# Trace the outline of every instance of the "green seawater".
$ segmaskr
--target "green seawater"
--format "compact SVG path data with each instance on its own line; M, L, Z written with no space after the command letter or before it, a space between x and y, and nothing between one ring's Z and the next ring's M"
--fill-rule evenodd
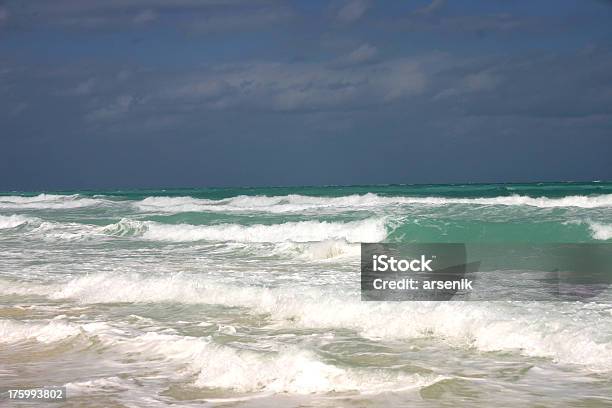
M166 196L170 197L189 196L196 198L221 199L241 195L254 196L258 195L277 196L296 194L312 196L335 197L347 195L373 193L384 196L417 196L426 197L430 196L453 197L495 197L500 196L523 195L534 197L563 197L567 196L608 194L612 193L612 182L539 182L533 183L473 184L427 184L405 185L367 185L345 186L306 186L284 187L231 187L197 188L147 189L109 190L58 190L53 192L60 194L81 194L85 196L105 195L122 197L128 199L141 199L150 196ZM19 192L20 195L36 195L42 193L50 193L50 191L35 191L33 192ZM3 192L2 195L11 195L17 192Z
M25 197L49 194L106 200L123 204L136 203L151 197L189 198L195 201L191 212L187 205L164 208L160 206L146 215L138 214L137 218L172 224L212 225L225 223L246 225L304 221L313 219L330 222L343 222L377 216L388 218L388 242L588 242L605 238L609 232L612 216L612 183L598 182L583 183L560 182L554 183L504 184L401 185L367 186L282 187L119 190L81 190L46 192L3 192L4 197L18 194ZM101 224L116 222L127 213L103 206L86 206L70 216L70 220ZM220 205L237 198L252 198L253 206L244 205L244 212L238 205L225 211L216 211L212 202L209 208L197 208L198 200L217 201ZM279 198L267 208L265 200L256 203L258 198ZM62 217L62 213L52 212L51 217ZM304 202L301 198L309 199L320 202Z

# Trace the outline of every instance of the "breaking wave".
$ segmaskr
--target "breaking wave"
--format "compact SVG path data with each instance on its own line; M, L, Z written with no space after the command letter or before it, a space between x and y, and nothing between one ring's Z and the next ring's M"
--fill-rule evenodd
M484 351L515 351L528 356L545 357L561 363L584 365L596 370L612 371L612 345L609 341L606 316L598 316L587 310L581 310L579 305L560 305L557 311L542 313L537 308L546 308L546 304L500 304L481 302L419 302L400 304L393 302L360 302L358 293L340 294L330 289L298 287L267 288L252 286L229 286L193 276L175 275L164 277L146 277L140 274L100 274L73 279L64 285L36 286L37 291L52 299L70 299L86 304L121 302L152 303L214 304L233 307L244 307L256 313L268 315L282 326L308 328L342 328L354 330L367 338L400 339L426 337L434 337L456 346L471 347ZM7 285L0 293L26 290ZM584 313L584 319L576 318Z
M380 207L411 205L437 206L453 204L469 204L495 206L528 206L542 208L571 207L586 208L612 207L612 194L583 196L579 195L556 198L523 196L519 195L475 198L447 197L438 197L382 196L372 193L335 197L313 196L294 194L282 196L253 196L241 195L218 200L197 198L187 196L177 197L151 196L138 201L127 201L136 209L147 212L166 212L171 213L208 211L209 212L254 212L288 213L304 211L323 211L373 209ZM19 209L70 209L121 202L119 201L100 198L84 197L80 195L40 194L36 196L0 196L0 208Z
M326 260L349 257L352 258L359 258L361 251L360 243L354 243L344 240L330 239L321 242L299 243L281 243L277 248L278 251L297 255L297 257L313 261Z
M387 236L387 232L384 219L368 219L360 221L345 222L305 221L266 225L259 224L253 225L227 224L211 225L165 224L149 221L138 221L123 219L117 223L102 228L105 233L116 236L138 236L144 239L157 241L180 242L205 241L262 242L306 242L332 240L344 240L351 243L362 242L375 242L382 241Z
M189 197L149 197L133 204L140 210L168 212L172 213L209 211L213 212L240 211L252 211L277 213L296 212L314 210L326 210L343 209L347 210L368 209L387 206L416 204L434 206L453 204L497 205L502 206L529 206L541 208L570 207L591 208L612 206L612 194L593 196L569 196L561 198L533 197L516 195L485 198L408 197L390 197L382 196L372 193L361 195L353 195L338 197L324 197L297 195L277 196L247 196L243 195L220 200L200 199Z
M599 240L607 240L612 239L612 225L605 224L593 222L589 222L589 227L591 231L592 237Z
M33 218L20 215L15 214L8 216L0 215L0 229L11 229L28 223L37 220Z
M70 209L98 205L108 202L108 200L98 199L83 197L77 194L73 195L40 194L36 196L0 196L0 208L23 209Z
M27 323L9 320L0 320L0 343L12 343L24 341L33 340L43 343L50 343L62 340L66 338L78 335L80 332L76 326L60 321L52 321L45 323Z
M436 376L407 375L403 373L380 370L373 372L338 366L323 362L313 353L294 347L271 353L255 352L214 344L208 339L150 332L127 341L119 342L118 346L136 352L164 358L166 362L184 365L195 375L194 385L200 387L233 389L240 392L258 392L304 394L355 391L363 393L372 393L390 391L400 391L427 386L443 378Z
M341 257L359 257L361 242L379 242L387 237L388 229L384 219L377 218L346 222L305 221L266 225L259 224L253 225L227 224L210 225L166 224L150 221L133 220L125 218L116 223L100 226L79 223L47 221L37 218L18 215L0 216L0 230L8 231L14 228L28 226L18 231L22 236L51 242L62 241L107 241L114 238L123 238L175 243L200 241L251 244L250 249L266 254L287 255L308 260L323 260ZM276 244L259 248L256 244L269 244Z
M81 335L124 355L128 354L153 364L173 365L180 369L174 372L177 377L192 377L194 386L198 387L231 389L241 392L254 392L304 394L354 391L362 393L375 393L416 389L430 385L445 378L433 375L408 374L391 370L370 371L339 366L324 362L313 353L296 347L288 347L277 352L260 352L238 349L213 343L210 338L185 336L152 332L134 335L117 327L103 322L82 324L59 321L52 321L48 323L25 323L0 319L0 343L15 343L34 340L43 343L52 343ZM100 383L88 383L82 384L70 384L70 388L94 387ZM117 379L101 382L106 385L115 386L123 384Z
M358 242L380 242L385 240L395 231L401 231L403 237L420 237L420 233L427 232L427 225L421 226L416 222L407 224L405 217L380 216L356 221L321 221L313 220L272 224L255 224L249 225L229 223L221 224L171 224L152 221L123 218L117 222L103 226L73 222L48 221L40 218L15 214L11 215L0 215L0 231L17 232L27 237L49 240L75 241L82 240L106 240L116 237L130 238L162 242L195 242L199 241L216 242L260 243L312 243L308 245L290 245L280 246L276 249L302 254L306 258L313 260L331 258L347 254L358 255ZM567 228L568 234L574 234L579 241L589 237L595 240L608 240L612 238L612 225L588 220L575 220L559 223L559 232Z

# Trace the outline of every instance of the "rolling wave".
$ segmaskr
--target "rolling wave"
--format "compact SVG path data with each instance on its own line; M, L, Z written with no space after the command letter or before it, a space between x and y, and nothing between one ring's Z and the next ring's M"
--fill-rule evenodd
M524 355L549 358L556 362L583 365L595 370L612 371L612 345L607 337L605 310L599 318L589 310L581 310L579 305L566 304L541 316L537 308L546 309L546 304L494 304L486 302L419 302L400 304L393 302L361 302L357 293L339 294L335 291L321 288L291 287L273 288L228 285L193 276L175 275L164 277L152 277L139 274L118 274L100 273L70 280L66 284L17 287L6 285L0 291L4 294L20 291L31 294L35 292L55 300L74 300L84 304L111 303L118 302L149 303L213 304L234 307L244 307L256 313L269 315L283 328L343 328L354 330L366 338L381 339L401 339L435 337L454 346L473 348L483 351L513 351ZM575 318L583 313L584 319Z
M593 196L569 196L561 198L533 197L516 195L485 198L412 197L390 197L382 196L372 193L361 195L353 195L338 197L324 197L297 195L277 196L239 196L219 200L201 199L189 197L149 197L134 203L135 207L142 211L167 212L171 213L208 211L215 212L232 212L249 211L279 213L287 213L308 211L373 209L379 207L406 205L440 206L454 204L467 204L489 206L527 206L541 208L574 207L585 208L612 207L612 194Z
M368 219L360 221L345 222L305 221L266 225L259 224L253 225L228 224L212 225L166 224L150 221L136 221L124 219L117 223L109 225L103 228L104 232L110 235L125 236L138 236L144 239L156 241L181 242L206 241L241 242L306 242L331 240L336 239L351 242L376 242L384 240L387 234L384 219Z
M0 215L0 231L31 238L52 241L108 240L114 238L128 238L162 242L195 242L199 241L237 243L273 243L278 245L271 247L262 248L262 252L290 254L310 260L321 260L344 256L359 256L360 251L359 242L378 242L384 240L388 233L385 218L374 218L348 222L307 221L265 225L259 224L252 225L230 224L206 225L176 224L167 224L151 221L141 221L124 218L117 222L103 226L70 222L45 221L39 218L18 215L4 216ZM26 227L15 230L18 227Z
M26 323L17 321L7 320L0 320L0 343L13 343L27 341L31 340L43 343L52 343L80 334L79 328L62 321L54 321L43 323L30 322Z
M16 214L8 216L0 215L0 229L11 229L34 221L37 219Z
M0 196L0 208L15 209L71 209L98 205L109 202L108 200L83 197L77 194L70 195L40 194L36 196Z
M541 197L534 197L519 195L472 198L431 196L427 197L395 196L382 196L371 193L334 197L297 195L271 196L259 195L253 196L241 195L217 200L192 197L188 196L178 197L153 196L138 200L113 200L109 198L89 197L78 195L40 194L36 196L0 196L0 208L13 209L66 209L122 203L128 204L141 211L148 212L166 212L171 213L208 211L213 212L253 212L290 213L304 211L345 210L374 209L380 207L410 205L439 206L455 204L494 206L527 206L541 208L556 208L560 207L593 208L612 207L612 194L567 196L559 198Z
M443 379L442 376L410 374L389 370L368 371L355 368L347 368L324 362L313 353L296 347L287 347L275 353L242 350L213 343L209 338L185 336L152 332L134 334L123 330L119 327L102 322L79 324L59 320L45 323L0 320L0 343L17 343L27 341L36 341L47 344L70 339L80 335L91 341L127 355L135 356L144 361L155 361L148 364L164 364L184 368L175 372L176 377L196 377L192 384L197 387L232 389L241 392L255 392L305 394L355 391L367 394L394 391L403 391L425 387Z
M71 222L46 221L40 218L15 214L7 216L0 215L0 231L12 233L20 233L28 237L49 240L86 240L96 239L103 240L115 237L131 238L163 242L188 242L207 241L211 242L274 243L292 242L297 243L308 243L321 242L319 246L301 246L285 247L285 249L301 250L306 256L310 253L313 259L330 258L343 253L355 253L358 249L354 244L365 242L381 242L388 238L391 231L402 231L401 239L422 236L418 234L428 231L428 224L421 225L417 222L405 223L406 219L399 220L389 216L370 218L358 221L342 222L316 221L315 220L263 225L223 224L207 225L171 224L152 221L123 218L117 222L103 226ZM559 231L551 230L550 234L559 234L566 230L582 240L589 236L596 240L612 240L612 225L588 220L583 221L577 220L551 224L550 228L557 226ZM465 226L459 223L445 225L448 234L454 225L457 233L465 233ZM541 230L542 235L548 231Z
M595 222L588 222L593 238L599 240L607 240L612 239L612 225L599 223Z

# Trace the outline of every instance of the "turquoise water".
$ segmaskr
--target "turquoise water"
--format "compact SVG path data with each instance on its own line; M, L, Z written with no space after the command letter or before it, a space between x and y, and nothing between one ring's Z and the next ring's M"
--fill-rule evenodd
M359 242L609 242L612 238L612 183L540 183L532 184L237 188L105 191L7 192L0 194L0 382L9 385L66 385L73 406L146 406L224 404L231 406L352 406L402 404L414 406L488 406L493 399L502 405L597 406L612 403L612 306L607 300L588 303L528 302L371 303L359 301Z
M612 214L612 183L568 183L432 185L419 185L300 187L232 188L96 191L61 191L53 193L64 197L71 208L79 208L78 198L100 201L110 205L85 206L75 214L90 218L86 221L102 225L125 215L171 224L184 223L198 225L233 223L244 225L292 222L313 219L331 222L357 220L373 216L390 216L387 240L395 242L526 242L587 242L600 239L610 233L606 226ZM30 203L28 208L55 209L62 203L54 203L45 208L45 204ZM145 214L141 214L129 205L134 203L148 208ZM40 192L18 194L25 197L45 194ZM123 212L118 208L122 203L126 204ZM10 196L15 193L6 192L1 195ZM167 201L157 204L157 198ZM62 216L56 211L52 216Z

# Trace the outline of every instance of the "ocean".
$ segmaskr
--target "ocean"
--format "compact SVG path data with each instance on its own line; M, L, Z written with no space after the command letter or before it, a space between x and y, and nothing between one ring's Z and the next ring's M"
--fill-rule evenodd
M67 399L56 406L135 407L196 406L259 407L277 406L340 407L408 406L415 407L562 406L594 407L612 405L612 300L581 302L492 301L464 302L364 302L360 296L360 242L419 243L583 243L612 241L612 182L575 183L353 186L36 192L28 193L4 192L0 196L0 387L37 387L50 385L66 387Z

